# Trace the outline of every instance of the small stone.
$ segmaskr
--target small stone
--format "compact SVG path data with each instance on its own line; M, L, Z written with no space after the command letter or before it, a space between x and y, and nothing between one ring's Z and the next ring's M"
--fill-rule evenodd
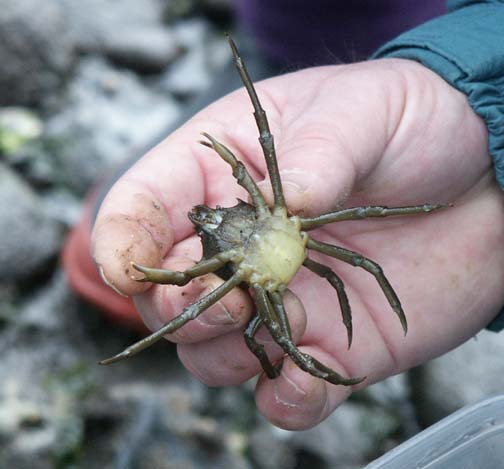
M461 346L417 369L412 372L413 402L416 407L422 425L428 426L461 408L467 405L474 404L488 397L502 393L503 388L502 379L504 372L504 343L502 335L483 330L475 338L468 341Z
M15 173L4 165L0 164L0 222L4 232L0 246L0 277L4 281L14 281L29 277L43 268L45 264L56 256L59 251L62 240L62 232L60 224L48 217L44 211L40 200L27 184Z
M131 31L122 29L112 36L109 39L103 46L103 50L106 56L119 65L126 67L141 73L156 73L161 71L169 65L180 53L180 48L174 35L167 28L141 28L139 27Z
M89 57L82 61L64 99L64 111L49 119L47 123L44 138L57 144L52 145L55 160L59 161L58 172L61 182L77 193L83 193L95 182L109 171L129 158L137 158L160 138L179 115L180 108L170 96L161 94L148 88L132 72L115 69L99 58Z
M249 436L249 450L252 460L256 466L265 469L278 469L276 468L289 469L300 466L296 466L296 456L289 444L285 441L285 437L279 436L279 429L274 428L271 424L264 422L252 431Z
M185 96L197 93L209 87L212 75L209 71L206 62L206 52L202 47L190 50L175 63L167 72L161 81L161 86L170 92L181 96Z
M327 467L359 467L368 462L369 456L374 456L387 438L396 431L399 425L398 419L393 413L376 406L371 406L355 402L347 401L340 406L330 417L312 429L295 433L290 439L290 444L299 451L306 451L316 456L327 464Z
M64 272L58 269L47 284L24 301L18 311L17 318L17 324L24 328L29 327L50 333L54 332L58 333L62 327L62 314L65 310L74 306L74 297L70 289Z
M229 47L223 36L216 36L208 27L207 23L196 19L181 21L173 27L173 33L176 37L178 42L185 52L174 64L165 71L160 80L161 87L170 92L183 97L200 93L210 86L215 75L224 65L230 61Z
M172 33L163 22L164 11L166 7L166 0L152 0L122 0L118 1L96 0L86 0L85 9L80 2L72 0L60 0L68 19L73 40L79 50L91 54L105 56L118 64L143 73L152 73L161 71L177 56L179 49Z
M55 0L44 0L43 5L37 0L2 0L1 6L0 27L0 89L9 91L0 93L0 105L37 105L44 101L46 97L59 90L66 79L72 67L76 53L60 3Z
M68 228L75 226L80 220L82 213L83 204L82 200L78 198L70 192L66 190L57 188L44 191L40 198L42 204L45 212L51 219L57 221Z
M372 385L360 392L368 399L376 404L389 408L394 408L400 403L404 403L409 401L410 391L407 375L403 373L388 378Z

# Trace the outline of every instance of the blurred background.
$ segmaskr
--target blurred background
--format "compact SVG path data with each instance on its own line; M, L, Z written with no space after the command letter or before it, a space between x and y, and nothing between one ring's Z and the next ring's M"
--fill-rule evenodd
M210 389L193 378L178 363L175 348L165 341L135 357L112 367L98 367L97 361L117 352L140 337L139 331L118 323L72 291L61 265L61 249L68 234L82 217L85 196L99 179L125 161L136 149L147 146L182 117L196 97L206 90L231 58L222 31L234 31L232 0L0 0L0 468L282 468L358 468L456 409L502 391L504 337L484 331L462 347L426 365L357 393L320 426L305 432L285 432L270 425L257 413L253 399L254 381L235 388Z

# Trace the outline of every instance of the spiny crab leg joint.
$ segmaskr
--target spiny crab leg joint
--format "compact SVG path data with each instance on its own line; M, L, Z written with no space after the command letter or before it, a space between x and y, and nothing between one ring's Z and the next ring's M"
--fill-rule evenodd
M245 167L226 146L207 133L203 133L204 139L200 143L212 149L231 167L234 179L249 193L252 205L241 201L234 207L213 209L204 205L195 206L188 215L202 241L203 257L198 263L182 272L147 267L132 263L133 267L145 275L140 281L183 286L195 278L213 272L220 276L225 282L210 293L184 309L181 314L170 321L157 331L127 348L122 352L99 363L110 364L131 356L150 346L167 334L174 332L195 318L237 286L248 286L253 291L257 311L244 332L245 341L249 349L258 359L266 375L273 380L279 375L281 364L272 364L263 346L254 339L257 332L264 325L274 340L294 363L305 371L332 384L350 386L361 382L364 377L350 378L342 376L313 357L300 351L293 340L283 300L284 294L290 282L302 266L328 281L336 291L350 347L353 335L351 310L343 281L331 268L310 258L308 252L313 250L365 270L374 276L394 312L398 317L406 335L407 320L398 297L378 264L356 252L340 247L317 241L308 235L308 231L334 222L369 218L429 213L448 206L426 204L422 205L390 208L382 206L372 206L348 208L314 217L307 218L290 215L284 199L273 139L265 112L260 103L250 76L233 40L227 36L238 72L252 102L256 124L259 131L259 142L265 158L274 196L274 207L268 207L263 195Z

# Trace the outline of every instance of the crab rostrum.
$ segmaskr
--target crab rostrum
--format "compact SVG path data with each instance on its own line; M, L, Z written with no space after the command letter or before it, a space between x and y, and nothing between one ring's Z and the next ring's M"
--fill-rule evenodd
M230 165L235 180L249 193L251 204L240 201L235 207L213 209L203 205L196 206L188 216L195 226L203 245L203 259L183 272L146 267L132 263L133 267L145 275L140 281L183 286L194 278L214 272L225 281L215 290L184 309L181 314L165 324L162 328L113 357L103 360L100 364L109 364L131 356L150 346L168 333L172 333L196 317L236 287L252 288L257 311L244 332L245 343L260 362L267 376L273 379L279 375L281 363L274 365L269 359L262 345L255 340L256 332L264 325L274 340L291 359L305 372L334 384L353 385L365 379L344 377L306 353L301 352L293 341L283 300L283 296L290 282L302 266L327 280L335 289L340 305L343 322L347 331L349 348L352 341L352 316L343 281L331 268L310 258L309 250L316 251L363 269L373 275L384 293L392 309L398 317L406 334L407 321L399 299L378 264L356 252L340 247L317 241L308 235L308 231L330 223L347 220L358 220L370 217L380 217L428 213L447 206L429 204L390 208L382 206L372 206L348 208L310 218L290 215L284 199L273 139L265 112L261 106L249 74L232 39L228 38L237 69L253 104L254 115L259 132L259 141L265 158L274 196L274 205L270 209L258 187L244 166L227 147L205 132L202 144L211 148Z

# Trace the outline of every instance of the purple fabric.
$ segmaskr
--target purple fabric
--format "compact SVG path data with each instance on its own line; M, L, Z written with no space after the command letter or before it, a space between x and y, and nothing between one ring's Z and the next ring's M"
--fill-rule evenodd
M403 32L430 19L446 12L446 0L440 0L289 0L235 0L238 18L243 28L255 38L261 51L270 58L292 66L300 67L332 63L347 62L365 59L381 45Z

